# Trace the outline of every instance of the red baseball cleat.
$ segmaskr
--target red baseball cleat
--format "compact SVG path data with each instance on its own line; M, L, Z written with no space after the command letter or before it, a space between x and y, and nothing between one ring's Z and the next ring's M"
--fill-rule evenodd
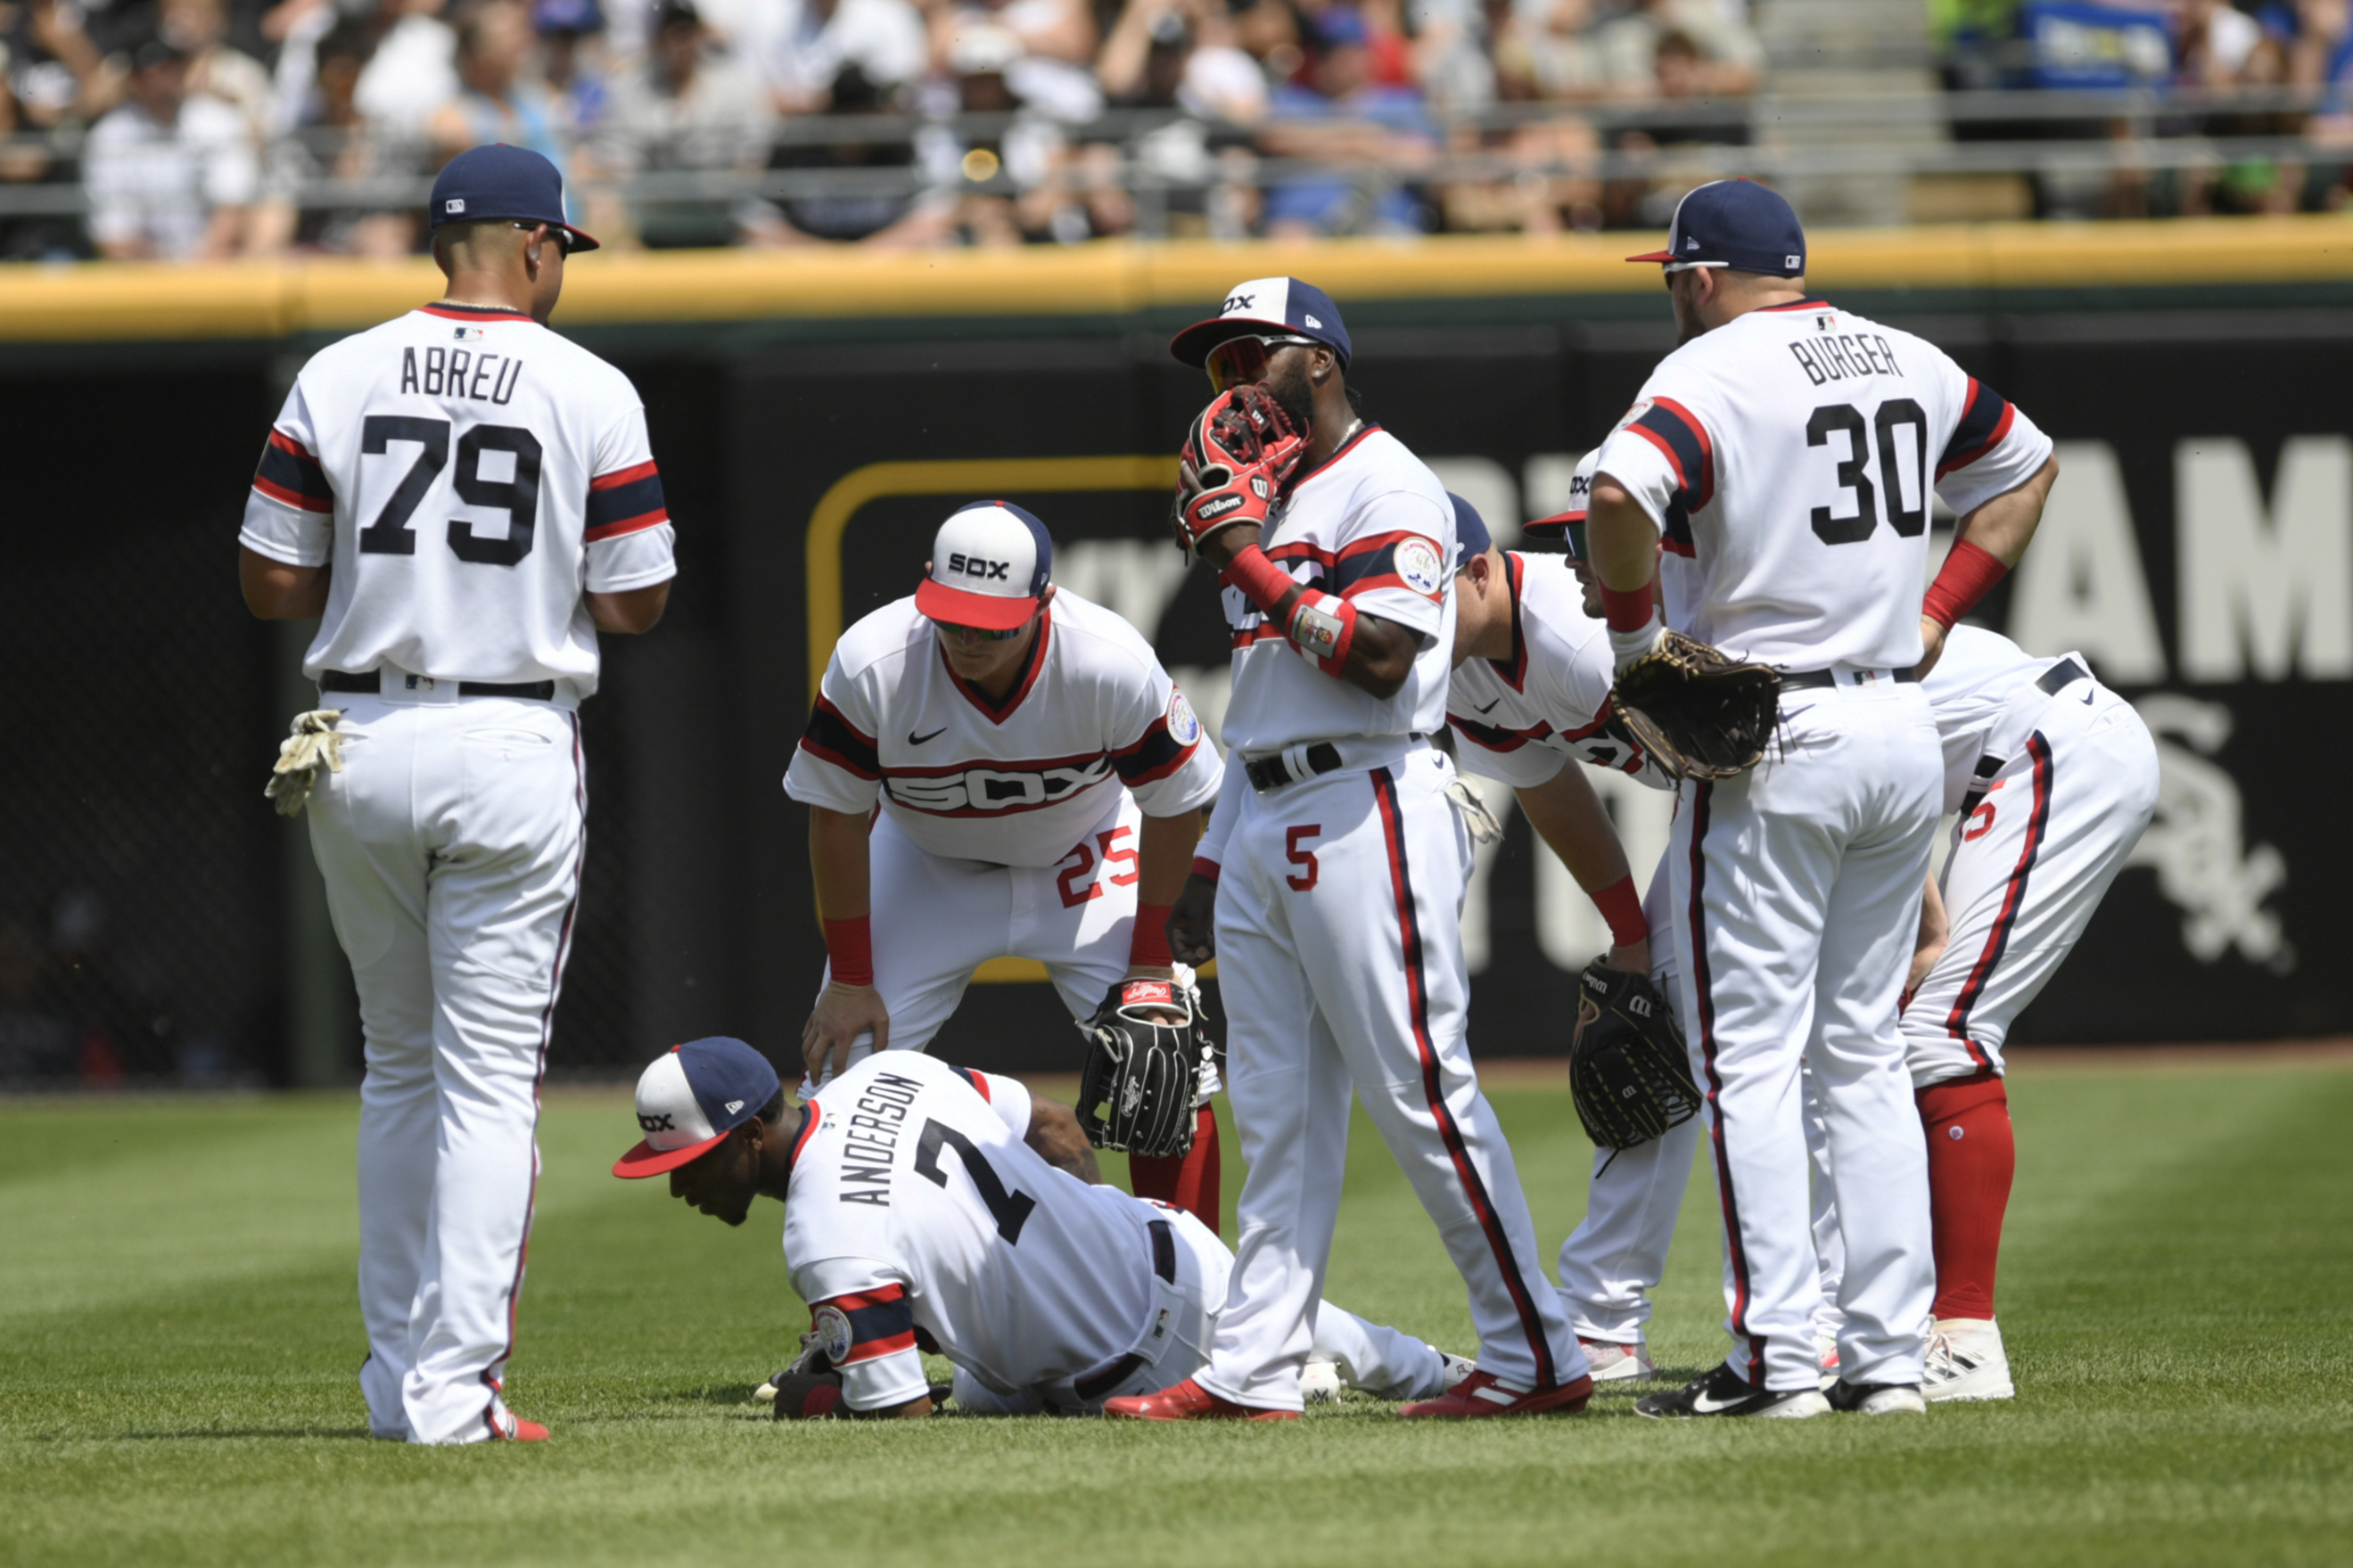
M493 1415L491 1423L496 1440L524 1442L548 1441L551 1436L548 1428L540 1424L521 1418L500 1404Z
M1114 1398L1105 1401L1103 1413L1107 1416L1155 1421L1204 1420L1294 1421L1301 1418L1297 1411L1247 1406L1216 1396L1188 1378L1166 1389L1149 1394Z
M1589 1376L1581 1376L1570 1384L1537 1389L1504 1382L1485 1372L1476 1371L1436 1398L1405 1405L1398 1409L1399 1416L1457 1419L1547 1413L1573 1413L1584 1410L1594 1384Z

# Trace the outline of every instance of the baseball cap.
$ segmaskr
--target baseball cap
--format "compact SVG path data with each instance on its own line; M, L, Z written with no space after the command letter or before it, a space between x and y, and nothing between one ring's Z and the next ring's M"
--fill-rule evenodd
M780 1092L780 1079L767 1059L743 1040L715 1036L675 1046L643 1070L637 1086L634 1108L645 1138L615 1163L614 1175L635 1180L665 1173L696 1160L740 1125L754 1118Z
M1447 492L1453 508L1457 542L1455 570L1459 573L1472 559L1486 552L1493 545L1491 531L1472 503L1459 494Z
M1018 627L1034 614L1050 574L1052 544L1043 522L1029 510L1001 500L973 503L952 514L936 533L930 571L914 595L918 611L935 621L1000 632Z
M1580 558L1586 556L1585 531L1591 488L1599 455L1599 447L1584 456L1576 468L1571 481L1571 506L1566 510L1525 523L1523 534L1538 539L1565 539L1569 555Z
M1325 50L1344 47L1366 47L1369 41L1369 28L1360 11L1351 5L1333 4L1315 14L1309 26L1315 44Z
M1666 249L1627 258L1630 262L1659 262L1673 267L1718 266L1770 276L1797 277L1805 272L1806 243L1801 223L1786 199L1768 187L1745 177L1708 183L1687 193L1675 208Z
M553 163L537 152L501 143L475 147L453 158L435 181L428 208L431 226L493 219L547 225L567 234L572 251L599 249L599 242L565 222L563 177Z
M1272 332L1303 336L1334 349L1345 371L1351 358L1351 342L1335 305L1325 292L1296 278L1270 278L1244 281L1229 291L1216 316L1186 328L1170 342L1171 354L1182 363L1200 368L1215 346L1232 338Z

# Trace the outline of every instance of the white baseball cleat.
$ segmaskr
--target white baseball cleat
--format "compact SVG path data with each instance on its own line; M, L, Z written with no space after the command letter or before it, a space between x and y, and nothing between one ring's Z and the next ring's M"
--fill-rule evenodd
M1337 1404L1340 1399L1342 1384L1337 1363L1330 1360L1312 1359L1306 1363L1300 1374L1300 1390L1303 1403L1309 1405Z
M1931 1403L2010 1399L2015 1390L1997 1321L1990 1320L1942 1319L1931 1324L1921 1391Z
M1588 1362L1589 1374L1596 1384L1650 1380L1655 1376L1655 1369L1645 1342L1638 1341L1630 1344L1587 1340L1580 1337L1579 1344Z
M1827 1394L1828 1404L1833 1411L1874 1415L1896 1414L1926 1415L1926 1405L1918 1384L1850 1383L1841 1380Z
M1438 1392L1441 1394L1467 1379L1476 1369L1475 1359L1440 1351L1444 1370Z

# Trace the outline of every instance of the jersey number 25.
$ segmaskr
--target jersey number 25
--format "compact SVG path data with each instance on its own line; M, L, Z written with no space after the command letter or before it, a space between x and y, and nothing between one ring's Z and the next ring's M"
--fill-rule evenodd
M505 538L478 537L468 521L453 518L447 524L448 547L459 559L471 563L512 566L528 555L533 546L543 447L530 431L514 426L479 425L469 427L457 441L458 468L451 480L461 500L470 506L503 510L511 515ZM408 416L370 416L363 421L363 456L385 455L392 442L416 443L418 454L375 520L359 531L359 551L364 553L415 555L417 542L411 518L449 461L452 426L450 421ZM495 451L512 455L512 479L491 481L480 476L483 456Z

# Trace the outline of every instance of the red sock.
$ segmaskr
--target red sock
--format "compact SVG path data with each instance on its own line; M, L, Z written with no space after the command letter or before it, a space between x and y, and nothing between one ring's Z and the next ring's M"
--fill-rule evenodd
M2015 1167L2015 1146L2002 1080L1987 1073L1932 1085L1915 1093L1926 1134L1936 1288L1933 1314L1936 1318L1991 1319L2001 1226Z
M1129 1163L1132 1191L1137 1195L1155 1199L1189 1211L1214 1233L1219 1230L1220 1200L1219 1180L1220 1171L1217 1127L1213 1107L1205 1104L1198 1108L1195 1138L1191 1150L1182 1157L1131 1156Z

